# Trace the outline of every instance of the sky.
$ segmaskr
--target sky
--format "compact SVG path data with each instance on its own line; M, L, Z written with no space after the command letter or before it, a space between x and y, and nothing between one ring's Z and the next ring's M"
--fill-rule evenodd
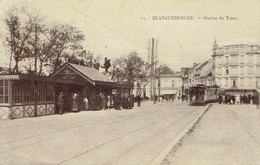
M212 0L111 0L0 0L0 41L4 40L6 35L6 28L3 21L6 12L13 6L18 7L27 6L37 11L46 19L43 21L50 25L54 23L67 23L79 28L85 36L84 48L103 58L107 57L112 60L121 56L125 56L131 52L136 51L146 62L148 59L149 52L148 50L150 38L156 38L157 55L160 64L165 64L177 71L182 67L190 67L194 63L203 62L211 58L212 52L212 48L215 38L219 46L238 44L260 44L260 4L260 0L231 0L227 1L221 0L216 1ZM160 16L192 16L194 20L152 20L153 16L159 17ZM5 47L1 44L0 49L0 60L2 65L7 64L9 59L9 53ZM226 16L236 18L232 20L227 20ZM215 20L204 18L215 17ZM218 18L223 16L224 20Z

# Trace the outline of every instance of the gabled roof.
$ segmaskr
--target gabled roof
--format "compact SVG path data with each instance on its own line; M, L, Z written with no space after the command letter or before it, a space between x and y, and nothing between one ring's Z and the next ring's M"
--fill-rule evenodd
M172 70L172 69L165 65L160 68L157 68L155 72L156 72L156 75L165 76L181 76L180 72L176 72Z
M67 63L63 64L58 70L51 74L50 76L53 77L58 74L66 68L68 67L68 68L72 70L84 79L91 83L91 84L96 85L94 84L98 82L113 83L117 83L113 81L110 78L105 75L101 73L97 70L91 67L84 66L75 64Z
M213 63L212 59L209 59L201 69L200 72L200 76L202 77L206 77L210 75L211 72L212 74L212 67Z
M194 63L194 65L190 68L191 70L198 66L200 63Z
M159 74L161 75L165 75L174 74L174 71L170 68L167 66L163 66L163 68L161 69Z
M85 76L89 78L93 81L98 81L111 82L115 82L110 79L110 78L103 74L99 72L99 71L92 67L89 67L81 65L74 64L68 63L70 65L76 69L80 72Z

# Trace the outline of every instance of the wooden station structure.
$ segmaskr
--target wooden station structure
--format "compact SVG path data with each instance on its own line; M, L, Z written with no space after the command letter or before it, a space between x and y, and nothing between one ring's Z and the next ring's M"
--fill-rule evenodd
M60 92L63 92L64 96L64 106L65 111L70 111L69 105L71 96L73 93L77 93L79 97L79 110L83 110L83 100L85 97L89 98L94 95L97 95L101 93L111 96L115 91L122 94L130 94L132 91L132 87L128 85L121 85L113 81L105 75L93 68L69 63L66 63L49 76L40 76L24 74L0 74L0 119L14 119L18 118L39 116L55 114L57 113L56 103L57 97Z

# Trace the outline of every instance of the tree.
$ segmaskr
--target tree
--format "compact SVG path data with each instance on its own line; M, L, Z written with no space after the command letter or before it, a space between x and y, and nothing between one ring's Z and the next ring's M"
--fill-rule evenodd
M78 52L79 50L83 51L80 53L84 53L84 51L81 45L81 41L85 40L84 39L84 35L75 27L68 25L57 25L52 28L48 31L49 39L49 47L51 47L51 49L47 52L50 63L51 71L55 71L59 66L71 56L77 57L75 52Z
M109 60L106 56L104 59L104 63L102 67L103 68L105 68L105 72L108 73L108 69L111 67L110 58Z
M136 79L140 79L145 75L141 72L143 72L143 68L145 65L144 61L139 57L137 52L131 52L126 58L122 57L114 60L113 64L111 65L113 66L112 73L112 80L119 82L127 81L130 85L133 85L135 80Z
M34 26L36 21L38 20L38 16L32 16L27 13L25 9L21 10L19 10L15 8L12 8L6 15L5 21L8 31L8 35L6 38L7 45L10 47L11 53L10 62L10 64L13 57L15 61L15 65L12 71L13 72L17 73L19 72L18 65L20 61L28 57L32 54L33 54L33 51L28 44L28 40L32 34L34 30ZM18 11L21 12L25 19L25 23L22 23L21 19L18 14ZM9 70L11 71L11 64Z

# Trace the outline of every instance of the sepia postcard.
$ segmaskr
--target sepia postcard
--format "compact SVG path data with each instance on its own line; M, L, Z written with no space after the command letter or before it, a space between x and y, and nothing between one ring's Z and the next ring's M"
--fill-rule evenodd
M80 165L238 165L260 165L260 111L259 107L260 83L260 0L229 0L225 1L215 0L0 0L0 165Z

